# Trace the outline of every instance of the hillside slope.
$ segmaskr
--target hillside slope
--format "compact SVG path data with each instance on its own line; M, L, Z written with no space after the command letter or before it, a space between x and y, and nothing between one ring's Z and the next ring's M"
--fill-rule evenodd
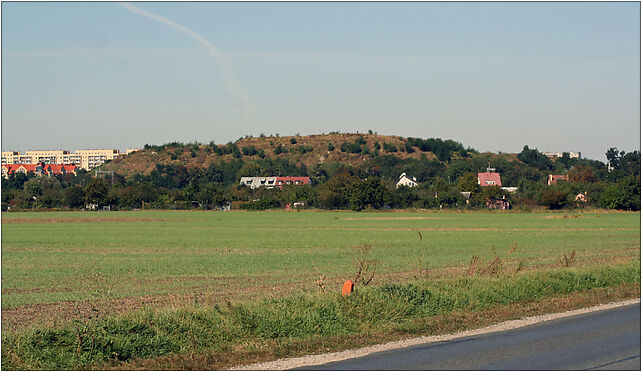
M234 143L238 149L236 156L246 160L265 158L282 158L296 164L304 164L308 167L325 162L338 162L348 165L358 165L371 158L373 154L391 154L401 159L426 157L431 160L437 157L434 153L414 147L411 153L406 152L404 147L407 139L402 137L371 134L340 133L303 136L269 137L252 137L240 139ZM207 168L210 164L235 159L234 153L220 153L220 149L224 149L230 145L205 145L173 143L159 146L148 146L144 149L128 155L120 157L103 166L104 170L110 170L128 177L138 174L149 175L157 164L179 164L191 168ZM357 154L350 151L362 151Z

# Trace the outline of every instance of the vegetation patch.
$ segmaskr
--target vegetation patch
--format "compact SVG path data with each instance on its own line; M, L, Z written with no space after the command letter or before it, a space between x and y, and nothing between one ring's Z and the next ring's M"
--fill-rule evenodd
M639 292L640 267L638 262L625 265L594 268L571 268L488 277L482 276L465 277L376 286L359 287L347 298L333 293L315 295L300 293L285 297L259 301L195 307L171 311L141 311L122 316L77 321L60 328L46 328L8 335L3 333L2 346L2 369L73 369L106 367L139 359L204 354L224 355L239 348L257 348L272 343L353 337L403 330L410 331L433 317L456 313L462 314L489 310L501 305L520 303L602 288L614 288L629 284L637 284Z

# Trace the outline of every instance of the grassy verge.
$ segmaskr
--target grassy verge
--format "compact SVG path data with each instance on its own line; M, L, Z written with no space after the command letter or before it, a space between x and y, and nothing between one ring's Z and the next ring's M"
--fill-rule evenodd
M361 288L346 298L334 294L318 295L302 294L250 303L226 304L222 306L198 307L177 311L147 311L71 324L61 329L41 329L13 335L2 335L2 369L75 369L116 367L156 369L203 368L208 369L263 359L266 355L273 357L291 356L313 351L324 351L338 347L364 345L366 337L380 342L395 336L425 333L440 333L482 323L503 320L501 316L491 316L499 309L523 306L529 302L591 292L639 295L640 267L637 263L619 266L531 272L496 278L482 277L468 277ZM233 356L246 356L238 360ZM438 320L449 319L444 324Z

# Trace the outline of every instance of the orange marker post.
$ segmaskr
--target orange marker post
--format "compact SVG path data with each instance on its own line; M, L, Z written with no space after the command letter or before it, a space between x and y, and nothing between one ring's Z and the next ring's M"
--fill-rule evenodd
M345 296L349 295L353 291L354 287L354 283L350 280L346 280L348 281L344 282L342 291L342 295Z

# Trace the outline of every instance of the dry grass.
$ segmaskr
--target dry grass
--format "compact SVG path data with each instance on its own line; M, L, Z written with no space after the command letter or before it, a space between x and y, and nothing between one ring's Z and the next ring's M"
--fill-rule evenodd
M568 255L565 251L563 255L559 260L563 267L569 267L575 263L576 258L576 254L575 250L572 250Z
M487 310L475 312L458 312L421 319L406 327L392 327L385 332L374 332L367 334L342 336L326 338L314 337L302 340L298 339L275 340L257 344L250 343L233 348L183 355L172 355L151 359L138 359L110 368L118 370L218 370L237 366L274 360L289 357L297 357L311 354L332 352L361 347L425 335L437 335L484 327L499 322L531 316L578 309L604 303L640 297L640 284L636 283L613 288L602 288L576 293L570 295L499 306Z
M377 262L369 257L370 253L371 245L365 244L357 247L357 254L355 257L355 263L356 273L355 277L354 282L363 285L368 285L373 279L375 275Z

